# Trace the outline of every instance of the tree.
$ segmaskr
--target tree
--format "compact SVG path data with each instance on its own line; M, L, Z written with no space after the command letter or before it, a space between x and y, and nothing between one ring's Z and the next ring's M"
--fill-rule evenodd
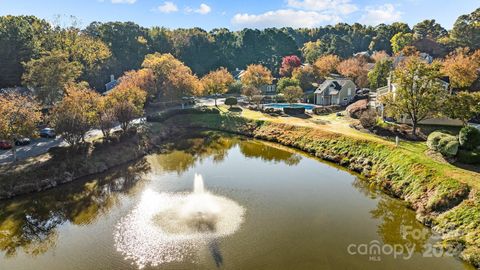
M406 115L411 119L413 126L413 135L416 136L416 129L419 122L427 118L435 115L439 113L439 109L446 94L445 90L438 79L441 75L440 70L440 65L436 62L432 64L426 63L417 57L410 57L398 66L394 73L394 81L396 85L396 92L385 95L381 100L385 105L387 112L400 118Z
M480 68L480 58L476 55L480 55L480 50L476 53L469 53L467 48L461 48L447 56L443 64L442 72L449 77L451 87L463 89L469 87L478 77L478 68Z
M286 101L289 103L294 103L298 101L302 96L303 98L303 90L298 86L289 86L285 88L284 88L282 92Z
M277 84L277 91L281 93L282 93L284 89L290 86L300 86L300 82L297 80L292 78L284 77L280 79Z
M33 88L35 94L40 101L45 105L53 105L63 97L65 85L75 82L77 78L81 75L82 67L80 63L76 62L69 62L67 54L58 51L54 51L38 59L31 60L25 64L25 72L22 78L24 83L29 87Z
M143 69L129 71L125 72L123 76L119 78L119 82L116 88L132 88L136 87L141 89L145 91L148 95L148 99L153 99L158 91L153 71L150 69L143 68Z
M324 78L329 75L336 70L337 67L340 62L340 58L338 56L334 55L324 55L326 56L322 56L315 61L313 65L314 70L317 76L321 78Z
M15 140L21 138L34 136L37 124L39 123L41 119L40 106L32 97L21 95L14 93L8 93L0 95L0 138L7 140L11 143L14 162L17 160L16 151Z
M242 90L242 94L246 96L249 100L250 101L252 101L254 96L261 96L262 92L257 88L253 87L249 86L251 87L244 87Z
M388 78L392 69L392 64L393 66L392 60L386 58L377 62L376 63L373 69L368 74L368 78L370 85L371 89L376 89L385 86L388 82Z
M452 39L459 45L464 47L468 47L472 49L480 49L480 24L478 23L480 20L480 8L479 8L469 14L460 16L455 22L450 34Z
M460 119L465 127L470 120L480 113L480 93L459 92L453 95L448 96L445 101L442 107L445 115L453 119Z
M165 98L172 101L184 97L184 96L197 95L201 94L202 90L201 86L197 77L193 75L191 69L183 64L183 63L170 54L153 53L146 56L142 66L145 68L149 69L153 72L156 85L158 91L155 96L157 98Z
M97 115L96 124L101 130L104 138L108 140L110 137L110 131L114 126L115 128L116 121L115 108L109 107L108 97L104 96L102 96L97 104Z
M415 25L414 24L413 31L416 39L422 39L427 38L432 40L436 40L440 38L444 37L448 35L448 31L444 28L438 23L434 20L425 20Z
M217 106L217 99L218 95L226 93L228 91L229 87L234 81L233 76L229 73L227 69L222 67L214 71L212 71L206 75L201 79L201 83L203 87L204 91L205 91L209 94L214 95L215 102L215 106Z
M237 105L238 101L237 98L233 97L228 97L227 99L226 97L225 104L225 105L230 106L230 108L231 110L232 106Z
M298 81L300 86L304 91L311 90L313 86L313 83L316 83L318 79L315 75L314 68L310 65L304 65L306 66L299 67L294 70L292 74L292 79L296 80Z
M130 88L115 88L107 95L107 99L106 103L108 107L113 108L116 119L120 123L121 127L124 131L128 131L129 124L132 120L142 115L144 107L146 100L147 93L143 90L137 87Z
M39 19L33 16L0 16L0 57L1 61L0 70L0 88L17 86L21 84L21 77L24 71L22 62L26 62L33 58L37 58L45 48L45 37L50 33L51 28L47 21Z
M261 65L255 64L253 64L248 66L244 74L241 78L242 83L246 86L258 88L264 85L267 85L272 83L273 79L273 77L271 73L268 69Z
M360 87L366 87L368 83L368 70L366 69L365 62L358 58L351 58L340 62L340 63L337 67L338 72L342 75L346 77L350 78Z
M409 46L413 44L414 38L412 33L405 33L401 32L394 35L391 40L392 49L395 54L399 53L404 48L407 46Z
M301 49L303 57L309 63L314 63L319 57L323 55L322 48L323 50L323 43L320 41L322 40L318 40L314 42L306 42Z
M280 75L286 77L290 77L295 68L299 67L302 63L299 57L295 55L289 55L291 56L287 56L283 57L281 66L280 71Z
M86 83L77 84L71 83L66 86L65 90L66 94L62 101L57 104L54 108L52 116L56 132L62 135L66 142L73 146L75 146L85 141L85 135L91 128L95 126L97 119L97 111L99 99L100 98L99 94L89 88Z
M391 57L384 51L376 51L372 54L371 58L374 62L378 62L382 60Z

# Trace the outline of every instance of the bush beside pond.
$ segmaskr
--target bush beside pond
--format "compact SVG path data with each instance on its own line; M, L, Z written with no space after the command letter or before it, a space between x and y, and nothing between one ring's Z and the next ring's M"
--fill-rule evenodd
M284 113L285 113L289 115L298 115L305 114L305 108L303 107L284 107L283 109Z
M456 156L459 148L460 143L458 141L457 137L438 131L430 133L427 139L427 145L429 149L439 152L443 155L448 157L452 157Z
M480 131L474 127L468 126L463 128L462 128L459 133L459 139L460 145L462 149L471 150L473 150L480 146Z
M218 114L221 112L216 108L200 107L202 108L195 108L177 109L173 109L160 112L155 114L149 115L146 118L147 122L163 122L168 119L176 115L189 114Z

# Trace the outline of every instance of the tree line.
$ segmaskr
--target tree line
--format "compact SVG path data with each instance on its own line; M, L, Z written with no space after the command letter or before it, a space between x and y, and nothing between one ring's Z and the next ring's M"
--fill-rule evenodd
M313 63L319 56L332 54L346 59L356 52L367 51L384 51L389 54L400 52L405 46L413 46L419 51L426 52L436 58L444 57L459 47L468 47L474 50L480 48L480 31L478 24L480 17L480 8L471 13L460 16L455 23L453 29L448 31L434 20L425 20L410 28L406 23L381 24L374 27L356 23L351 25L344 23L311 29L271 28L262 30L252 29L233 31L223 28L208 31L198 28L173 30L161 27L144 28L132 22L94 22L82 29L73 21L70 26L63 27L32 16L0 16L0 58L3 62L0 66L0 87L8 87L24 85L35 87L37 82L32 82L31 77L41 77L67 75L48 80L69 81L73 78L88 82L90 86L98 91L102 91L111 74L121 76L125 71L139 69L146 55L157 52L162 54L169 53L190 67L193 73L202 76L222 66L231 71L237 68L243 69L250 64L260 64L271 70L274 76L279 75L282 58L287 55L296 55L306 62ZM54 70L38 70L24 75L26 70L34 66L47 66Z

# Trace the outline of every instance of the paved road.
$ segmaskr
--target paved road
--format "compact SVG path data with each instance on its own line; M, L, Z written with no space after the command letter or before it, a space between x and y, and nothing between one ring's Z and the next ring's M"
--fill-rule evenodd
M23 160L28 158L37 156L46 153L50 148L59 146L64 147L69 145L59 136L55 139L51 139L41 138L32 140L31 144L25 146L21 146L17 147L17 156L18 160ZM0 164L11 162L13 159L13 155L11 150L0 150ZM85 137L87 139L102 136L102 131L98 129L95 129L88 131ZM132 121L131 124L138 124L144 122L146 118L140 118ZM122 129L118 126L117 126L112 129L112 132Z
M46 153L50 148L59 146L63 146L67 145L59 136L55 139L46 139L48 138L33 139L30 145L17 147L17 156L18 160L22 160L31 157L40 155ZM13 160L13 155L11 150L0 150L0 164L10 162Z

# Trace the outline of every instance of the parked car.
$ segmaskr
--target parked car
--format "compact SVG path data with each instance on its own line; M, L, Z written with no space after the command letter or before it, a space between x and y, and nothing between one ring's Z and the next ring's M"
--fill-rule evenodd
M51 128L45 128L41 130L40 131L40 137L45 138L55 138L56 136L55 130Z
M16 139L15 141L15 145L18 146L23 146L28 145L32 142L31 141L29 138L19 138L21 139Z
M12 147L12 145L7 141L2 140L1 142L0 140L0 149L5 150L11 149Z

